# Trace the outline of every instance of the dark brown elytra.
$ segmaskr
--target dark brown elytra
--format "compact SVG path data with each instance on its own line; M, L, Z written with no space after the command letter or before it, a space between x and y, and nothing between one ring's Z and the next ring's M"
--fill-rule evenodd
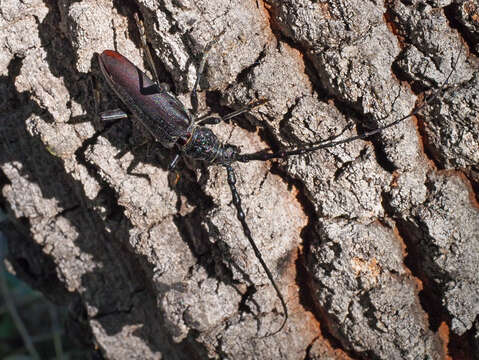
M423 104L408 114L393 121L388 124L349 138L336 140L341 134L328 140L315 142L299 147L274 152L268 149L253 153L242 154L236 146L220 142L214 133L208 128L200 125L206 123L217 123L228 120L266 102L265 100L260 100L222 117L197 117L197 90L209 51L218 38L218 36L206 46L197 72L197 77L191 95L192 110L190 111L160 83L145 38L143 26L135 14L144 50L150 64L154 79L153 81L127 59L115 51L105 50L99 57L100 68L107 82L129 110L153 137L158 142L167 148L177 147L178 152L168 168L173 169L180 157L204 161L209 164L223 165L227 171L227 179L231 190L233 203L237 212L237 217L241 224L245 235L280 300L283 310L283 321L277 330L266 335L271 336L282 330L288 318L288 311L285 300L259 250L254 241L243 211L239 194L236 188L236 176L231 164L237 162L264 161L296 155L300 155L370 137L394 126L417 113L429 102L438 96L444 88L455 69L459 55L450 73L439 90L424 100ZM101 113L102 119L106 120L126 118L127 114L120 109Z

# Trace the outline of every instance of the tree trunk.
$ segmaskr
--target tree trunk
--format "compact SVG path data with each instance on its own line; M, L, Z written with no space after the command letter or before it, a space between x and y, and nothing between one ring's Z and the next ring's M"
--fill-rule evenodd
M9 0L1 2L0 21L1 27L0 202L15 226L1 229L9 235L10 261L14 271L56 302L70 305L73 336L95 346L109 359L346 359L411 359L478 358L479 348L479 64L479 12L476 0L386 1L332 0L179 0L137 1ZM135 118L101 123L97 113L123 106L107 85L99 69L97 53L114 48L142 69L149 70L133 13L141 16L161 81L166 82L187 106L204 46L219 36L208 57L199 95L200 113L226 113L262 98L269 102L232 121L210 126L222 141L239 146L244 154L267 148L278 150L340 135L346 138L389 123L410 113L430 94L436 94L419 113L370 138L275 161L234 163L247 224L287 303L290 317L281 333L263 338L281 325L283 308L252 250L237 219L224 167L181 161L176 176L167 169L175 153L154 142ZM438 91L451 73L443 92Z

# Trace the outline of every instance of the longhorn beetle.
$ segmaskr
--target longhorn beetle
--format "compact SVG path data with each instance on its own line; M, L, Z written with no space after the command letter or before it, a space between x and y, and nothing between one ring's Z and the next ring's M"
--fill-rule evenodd
M127 59L115 51L105 50L99 57L100 68L107 82L129 110L153 137L158 142L168 149L176 146L178 152L169 166L170 171L174 168L180 156L224 166L227 172L227 180L231 190L233 203L237 212L237 217L241 224L245 235L280 300L283 310L283 321L278 329L265 336L271 336L281 331L288 318L288 311L284 298L254 241L243 211L239 194L236 188L236 176L231 164L235 162L245 163L256 160L261 161L303 154L369 137L395 125L416 114L430 101L438 96L449 80L457 65L458 57L450 73L438 91L426 98L421 106L415 108L412 112L385 125L345 139L335 140L338 136L299 147L275 152L268 149L253 153L241 154L237 146L221 143L210 129L199 125L206 123L217 123L228 120L266 102L265 100L260 100L222 117L214 117L210 116L198 117L196 115L198 105L197 90L209 51L222 33L206 46L197 73L197 77L191 95L192 113L184 105L159 82L155 67L147 44L143 26L135 13L135 19L138 26L143 47L153 74L153 81ZM127 114L117 109L101 113L101 119L108 120L126 118Z

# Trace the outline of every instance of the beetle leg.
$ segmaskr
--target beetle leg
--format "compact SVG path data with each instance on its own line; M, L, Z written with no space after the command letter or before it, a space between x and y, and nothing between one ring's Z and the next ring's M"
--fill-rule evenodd
M174 172L170 172L168 175L168 182L171 188L175 188L177 185L181 177L180 173L179 173L175 171Z
M213 46L217 43L219 39L225 32L224 29L221 33L216 36L205 46L200 63L197 69L197 75L195 83L192 90L191 94L192 114L196 115L198 108L197 90L204 68L209 52Z
M98 87L98 83L96 78L94 77L91 78L91 83L93 95L94 107L94 115L99 114L99 106L101 99L101 93Z
M159 82L159 79L155 64L154 64L152 56L147 43L147 39L145 29L143 23L139 18L138 13L134 13L134 17L138 28L143 49L152 72L153 80L157 86L160 91L169 91L164 86L164 84Z
M129 115L120 109L113 109L115 110L111 110L102 112L99 114L102 121L109 121L127 118L128 116Z
M128 117L128 114L118 108L101 112L99 112L100 103L101 97L101 93L99 89L98 90L98 85L96 79L92 80L93 93L94 107L95 115L99 115L100 121L110 122L116 120L124 119Z
M166 92L170 92L171 90L170 84L165 82L162 82L157 85L161 88L160 89Z
M198 125L201 124L205 125L206 124L210 124L214 125L218 124L225 119L221 118L223 117L215 116L204 116L196 121L197 126Z
M222 121L227 121L233 118L251 110L256 107L261 105L267 102L269 100L265 99L262 99L255 102L253 102L241 108L226 115L222 117L218 116L212 116L208 115L201 117L196 120L197 125L201 123L203 124L207 123L208 124L217 124Z
M178 154L176 154L174 158L171 162L168 167L168 171L172 171L176 166L178 162L179 158L180 160L180 155Z

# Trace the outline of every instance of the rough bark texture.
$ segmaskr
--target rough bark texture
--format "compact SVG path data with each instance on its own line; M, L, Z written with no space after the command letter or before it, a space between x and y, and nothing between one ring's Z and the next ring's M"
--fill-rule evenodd
M2 229L10 237L10 261L16 272L55 301L72 306L70 328L75 337L97 347L108 359L348 359L411 359L478 358L479 348L479 80L479 14L476 0L385 1L341 0L146 0L140 1L2 0L0 12L0 171L1 201L15 226ZM303 144L343 132L348 137L409 113L429 89L438 89L458 61L446 91L415 116L371 139L279 161L234 164L245 212L254 237L287 300L290 316L285 329L274 337L261 337L281 324L281 305L245 238L233 208L224 168L198 164L194 171L181 164L179 183L174 187L166 167L175 153L153 144L136 120L104 124L95 114L121 105L101 78L96 53L114 48L142 68L147 68L132 13L140 12L161 76L187 104L203 47L225 29L225 33L209 55L200 100L202 110L224 113L262 97L270 101L231 123L215 125L214 131L224 141L240 146L244 152ZM95 102L95 88L102 96Z

